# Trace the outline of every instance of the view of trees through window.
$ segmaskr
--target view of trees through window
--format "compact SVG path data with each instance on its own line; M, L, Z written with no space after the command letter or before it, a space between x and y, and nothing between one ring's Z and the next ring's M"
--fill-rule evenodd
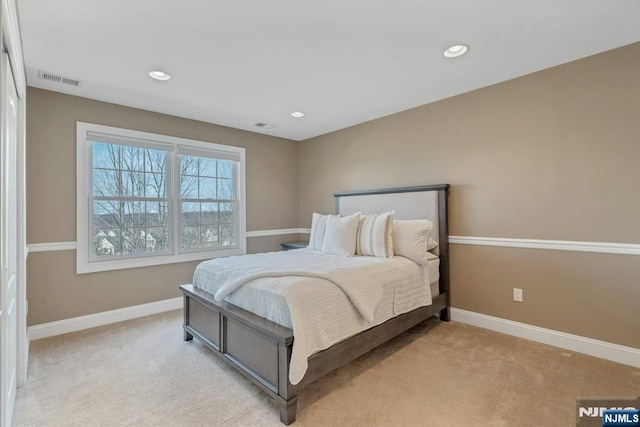
M180 195L181 229L181 248L189 249L213 248L235 244L233 163L232 161L211 158L186 155L180 155Z
M171 253L174 244L170 231L172 218L170 170L172 152L159 149L99 142L93 142L92 204L93 216L92 232L94 257L100 259L119 256ZM190 155L178 155L176 159L178 166L179 207L180 217L172 220L179 221L181 235L177 243L182 251L216 248L235 244L235 221L234 178L233 161Z

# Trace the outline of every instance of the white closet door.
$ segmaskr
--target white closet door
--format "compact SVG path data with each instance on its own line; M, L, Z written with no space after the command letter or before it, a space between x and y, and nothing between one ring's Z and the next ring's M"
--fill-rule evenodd
M1 413L0 426L10 426L15 402L17 374L17 222L17 136L18 102L14 81L7 54L1 53L0 76L1 136L0 159L0 351L0 377Z

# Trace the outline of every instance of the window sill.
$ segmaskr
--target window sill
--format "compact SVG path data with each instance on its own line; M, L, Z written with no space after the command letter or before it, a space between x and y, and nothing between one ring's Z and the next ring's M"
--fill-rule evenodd
M246 248L223 249L211 251L183 253L176 255L171 254L155 256L146 256L134 258L98 261L88 262L78 259L76 265L76 274L83 274L125 269L154 266L160 265L204 260L229 256L246 254Z

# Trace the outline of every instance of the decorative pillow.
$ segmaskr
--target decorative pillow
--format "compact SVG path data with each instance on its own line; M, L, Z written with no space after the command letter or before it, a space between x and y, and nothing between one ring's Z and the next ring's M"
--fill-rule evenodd
M429 238L429 234L433 227L433 223L428 220L393 220L393 236L394 254L408 258L419 264L426 265L427 261L427 245Z
M430 251L434 251L439 245L433 238L429 237L428 239L427 246L427 250Z
M322 250L322 244L324 239L327 221L330 215L324 215L313 212L312 222L309 243L308 248L320 251Z
M322 252L324 253L347 256L354 256L356 247L356 239L360 217L360 212L351 215L342 217L331 214L327 220L324 238L322 245Z
M356 242L356 255L383 257L393 257L393 251L392 231L393 227L393 211L384 213L360 216Z

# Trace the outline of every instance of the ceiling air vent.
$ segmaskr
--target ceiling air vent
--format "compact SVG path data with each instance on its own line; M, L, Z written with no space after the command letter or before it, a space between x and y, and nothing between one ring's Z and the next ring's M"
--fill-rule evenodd
M38 79L46 80L54 82L73 86L78 87L80 86L81 82L80 80L58 75L56 74L42 71L38 71Z
M255 126L264 129L271 129L275 126L266 123L260 122L258 122L253 125Z

